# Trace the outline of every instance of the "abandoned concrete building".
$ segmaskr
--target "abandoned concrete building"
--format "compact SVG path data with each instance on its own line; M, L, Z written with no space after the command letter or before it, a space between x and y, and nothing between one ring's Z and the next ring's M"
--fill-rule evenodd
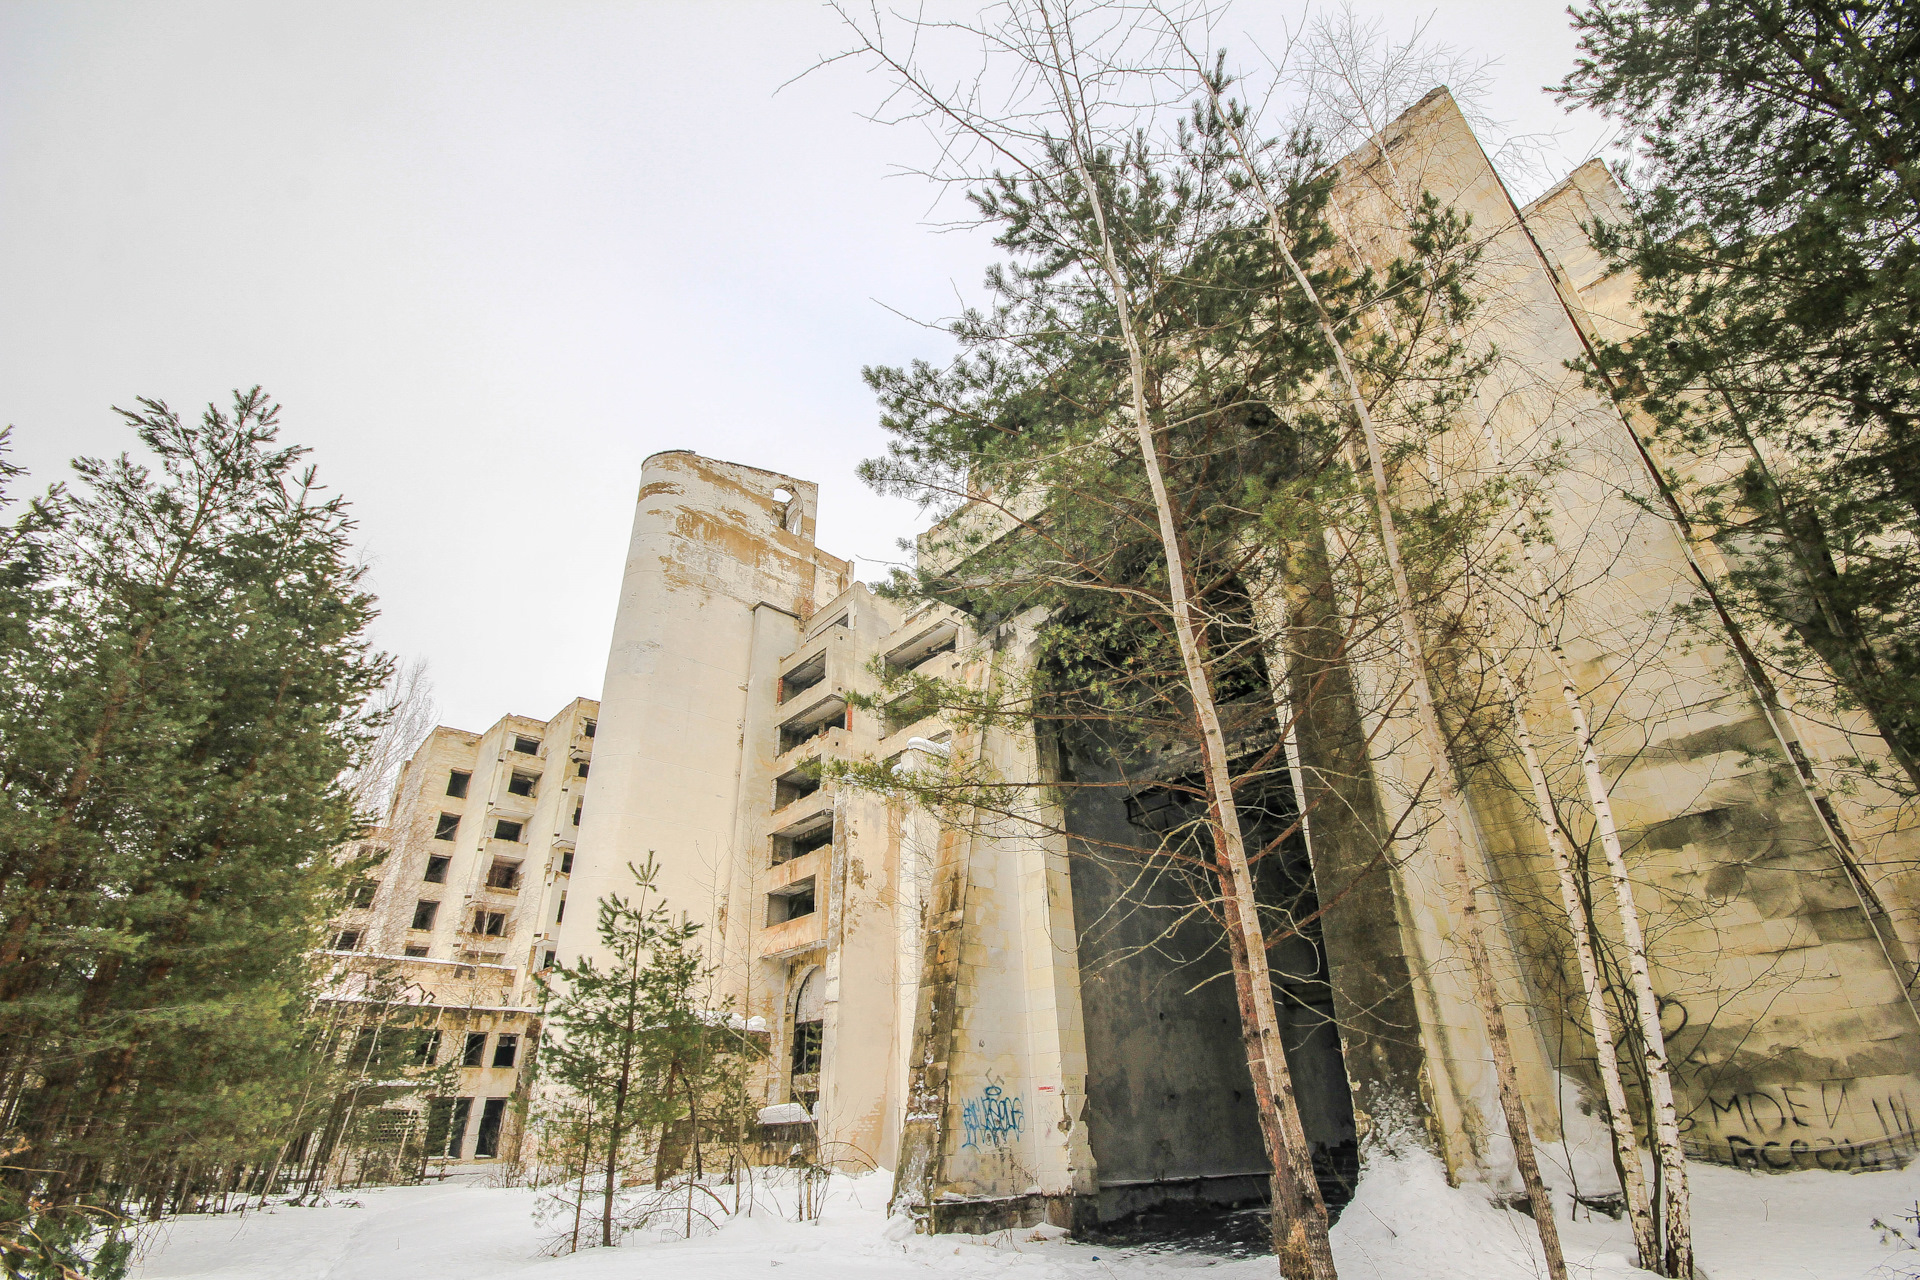
M378 987L381 998L419 1007L430 1033L425 1063L449 1066L458 1085L445 1097L404 1103L408 1120L430 1139L429 1165L435 1169L517 1156L524 1110L510 1105L525 1095L530 1061L542 1029L534 975L552 961L558 928L564 919L595 740L598 703L581 697L546 721L510 714L481 734L442 726L434 729L399 773L386 824L369 841L384 855L332 925L338 991L347 997Z
M885 1167L934 1228L1111 1218L1172 1197L1230 1201L1262 1195L1266 1172L1230 985L1189 983L1110 920L1122 887L1075 840L1151 843L1151 825L1117 795L1049 815L1065 839L940 823L904 802L819 781L817 763L840 757L935 768L953 752L998 761L1007 776L1102 767L1098 760L1041 761L1032 734L963 732L905 707L865 711L854 698L877 690L873 662L980 679L1023 663L1028 631L879 599L814 542L818 486L753 467L671 450L645 462L602 698L594 802L584 817L570 892L587 902L627 888L627 862L657 854L667 900L701 923L724 1000L770 1027L773 1052L759 1081L770 1121L809 1117L826 1158ZM1687 548L1675 526L1653 514L1646 460L1618 411L1566 368L1582 338L1629 322L1633 282L1608 274L1579 225L1620 205L1604 167L1588 164L1523 210L1514 206L1449 96L1436 91L1347 166L1335 208L1360 254L1390 175L1454 202L1482 230L1495 340L1530 381L1491 388L1487 421L1513 466L1552 443L1579 461L1554 473L1555 550L1578 572L1581 627L1565 641L1583 685L1610 708L1598 732L1650 928L1692 1154L1758 1169L1889 1167L1915 1155L1920 1035L1906 980L1920 942L1911 845L1867 788L1815 799L1797 785L1756 698L1712 645L1670 643L1646 663L1648 619L1687 591ZM1340 734L1366 757L1340 804L1314 809L1290 864L1327 905L1299 955L1276 962L1292 992L1289 1057L1323 1184L1335 1199L1371 1143L1426 1145L1459 1177L1502 1176L1504 1142L1482 1025L1458 949L1435 827L1396 832L1383 817L1426 770L1417 747L1346 724L1298 741L1299 787L1312 791L1316 751ZM1470 796L1504 906L1505 997L1536 1134L1577 1146L1595 1131L1562 940L1516 903L1549 895L1546 851L1515 785ZM567 959L595 950L592 911L557 918L566 867L548 865L536 908L522 890L512 933L469 935L464 916L419 936L444 961L497 964L513 989L551 926ZM586 741L557 722L540 733L544 758L488 743L485 821L550 810L555 763ZM449 848L467 897L449 911L491 910L494 859L530 846L467 827ZM415 824L462 812L435 790L454 767L455 742L435 738L401 808ZM1810 722L1801 738L1820 761L1875 749L1872 741ZM1532 672L1529 712L1564 738L1567 713L1548 674ZM417 889L432 835L396 844L394 891ZM496 792L522 760L546 779L524 814ZM1361 874L1385 847L1386 872Z

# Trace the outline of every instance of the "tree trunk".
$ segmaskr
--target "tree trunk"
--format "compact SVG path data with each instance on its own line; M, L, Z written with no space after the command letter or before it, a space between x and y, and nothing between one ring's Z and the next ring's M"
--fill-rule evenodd
M1566 655L1557 637L1551 633L1545 580L1536 573L1536 591L1548 647L1561 678L1562 691L1581 752L1583 773L1621 922L1650 1093L1653 1145L1660 1164L1664 1236L1662 1275L1689 1280L1693 1270L1687 1177L1667 1053L1644 941L1622 847L1610 806L1610 789L1595 752L1590 726Z
M1455 833L1451 875L1478 998L1486 1025L1500 1099L1515 1157L1533 1212L1551 1280L1565 1280L1565 1264L1550 1199L1542 1182L1512 1056L1509 1036L1478 913L1476 893L1468 863L1468 844L1478 845L1434 700L1425 649L1414 608L1414 599L1402 559L1381 446L1365 396L1350 365L1330 315L1288 245L1280 208L1266 191L1243 136L1236 129L1234 136L1242 161L1268 213L1268 236L1313 309L1360 427L1367 452L1381 540L1393 582L1397 616L1410 674L1419 731L1428 749L1445 814Z
M1235 977L1244 1015L1251 1013L1247 1050L1257 1106L1273 1169L1274 1242L1281 1273L1288 1280L1336 1280L1325 1206L1315 1180L1285 1056L1253 886L1229 771L1229 756L1190 600L1184 549L1162 471L1159 447L1147 400L1145 359L1133 321L1130 292L1117 260L1100 193L1087 167L1076 98L1060 59L1052 70L1060 78L1059 101L1069 118L1072 158L1099 232L1102 268L1109 279L1122 340L1128 353L1132 407L1140 453L1154 501L1168 574L1172 619L1202 741L1211 819L1229 928L1237 939Z
M1606 1005L1605 989L1595 957L1591 929L1547 781L1533 741L1523 701L1503 662L1494 662L1498 677L1512 714L1517 739L1535 799L1537 814L1550 851L1571 932L1584 994L1590 1034L1596 1046L1596 1061L1608 1110L1608 1120L1625 1201L1632 1227L1641 1268L1657 1271L1660 1260L1659 1240L1649 1205L1640 1155L1615 1049L1612 1020Z

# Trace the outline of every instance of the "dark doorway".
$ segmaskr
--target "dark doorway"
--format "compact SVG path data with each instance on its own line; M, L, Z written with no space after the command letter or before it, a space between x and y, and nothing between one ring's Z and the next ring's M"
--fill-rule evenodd
M1181 1223L1216 1206L1243 1205L1266 1198L1270 1171L1258 1125L1224 931L1204 905L1218 894L1206 865L1211 855L1193 760L1125 769L1097 742L1081 740L1060 751L1073 856L1070 864L1088 1056L1088 1137L1099 1167L1101 1219L1116 1220L1183 1207L1166 1220ZM1256 892L1269 939L1292 934L1268 950L1287 1058L1323 1195L1334 1212L1350 1200L1358 1165L1352 1101L1335 1017L1330 973L1314 914L1320 905L1305 842L1292 834L1295 806L1284 757L1271 739L1248 748L1266 761L1239 797L1248 851L1267 850L1255 863Z

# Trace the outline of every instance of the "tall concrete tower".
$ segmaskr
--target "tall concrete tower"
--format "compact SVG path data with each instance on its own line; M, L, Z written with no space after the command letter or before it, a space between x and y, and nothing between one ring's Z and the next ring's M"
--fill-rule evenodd
M748 705L747 675L793 648L800 620L844 590L851 564L821 551L814 542L818 486L811 482L678 450L653 455L644 464L594 746L592 794L582 820L571 901L577 905L561 924L559 954L566 962L597 951L595 904L607 893L634 894L628 866L655 854L661 867L657 885L672 907L704 925L714 945L724 931L712 917L724 895L740 780L742 729Z

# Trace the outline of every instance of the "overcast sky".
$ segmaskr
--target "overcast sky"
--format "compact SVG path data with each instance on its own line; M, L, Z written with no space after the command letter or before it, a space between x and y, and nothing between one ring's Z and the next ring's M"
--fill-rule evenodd
M848 65L775 89L842 44L831 13L807 0L626 3L83 3L0 0L0 423L14 423L17 454L41 484L63 477L70 456L119 452L130 440L109 407L150 395L185 411L257 382L282 401L286 437L312 446L324 480L350 496L383 610L377 639L395 653L429 659L442 721L477 731L508 711L543 717L600 686L641 460L675 447L797 474L822 483L821 543L875 577L919 519L911 505L866 493L852 468L883 445L860 367L948 353L941 336L905 318L940 319L974 291L991 251L979 234L937 231L926 185L890 172L925 155L921 136L864 121L884 86ZM1498 61L1486 111L1521 131L1560 130L1552 178L1596 152L1605 131L1539 91L1571 66L1574 39L1555 0L1404 3L1357 2L1398 31L1428 16L1433 37ZM1276 47L1299 4L1242 1L1221 29L1229 45Z

